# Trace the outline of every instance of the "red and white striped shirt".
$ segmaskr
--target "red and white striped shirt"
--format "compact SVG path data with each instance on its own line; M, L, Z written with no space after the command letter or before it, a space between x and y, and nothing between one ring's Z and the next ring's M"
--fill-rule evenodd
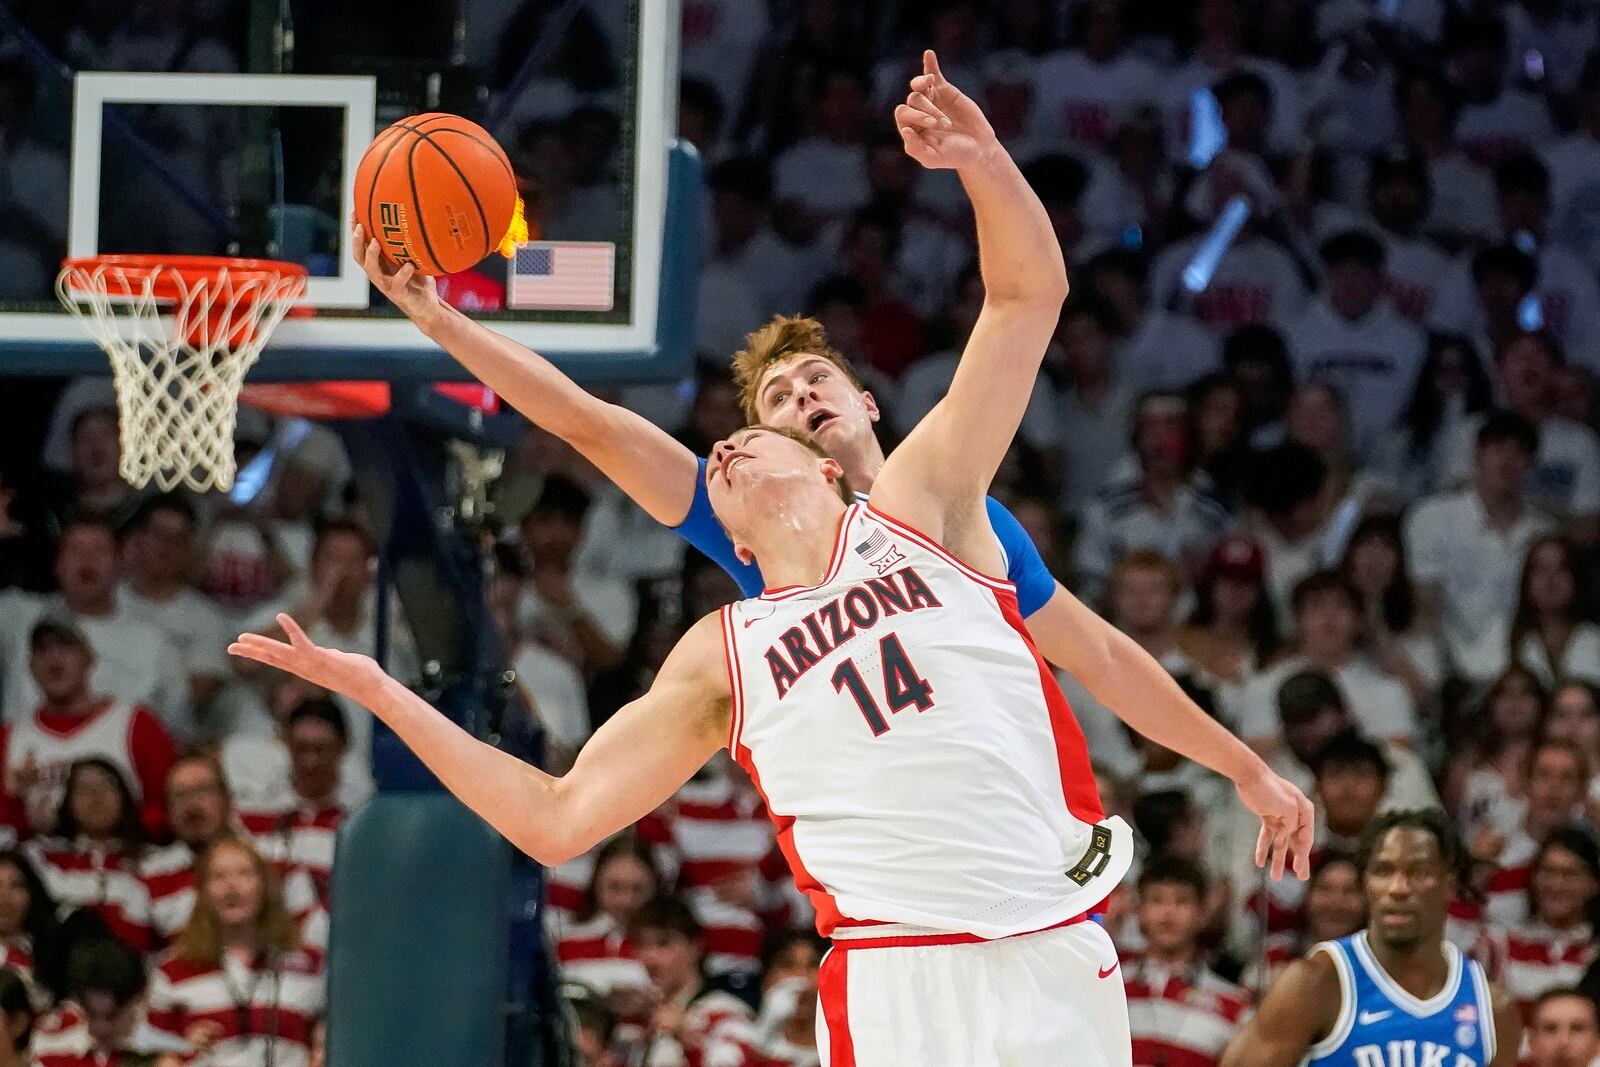
M147 951L151 945L150 895L139 875L139 861L122 849L98 844L82 838L72 843L56 837L27 841L21 848L34 865L52 896L59 902L92 910L102 917L115 935L140 952Z
M288 797L266 809L239 813L238 818L261 852L283 877L292 868L304 869L311 878L323 907L328 907L337 828L346 814L344 807L338 804L322 807L307 806L295 797Z
M695 996L687 1006L685 1023L681 1037L646 1033L638 1062L643 1067L748 1067L757 1056L754 1014L746 1003L726 991L714 990Z
M164 952L152 973L148 998L150 1023L159 1030L181 1037L195 1022L212 1022L221 1028L221 1037L202 1061L208 1067L257 1067L269 1061L279 1067L304 1067L309 1062L312 1026L325 1010L324 960L317 951L307 949L286 954L275 968L260 956L250 965L227 953L221 965L198 965Z
M1521 1009L1525 1023L1531 1022L1533 1006L1541 994L1552 988L1576 986L1589 967L1600 955L1589 923L1580 923L1564 931L1536 921L1509 927L1489 927L1484 940L1486 968L1493 979L1502 983Z
M151 926L155 939L162 944L171 940L186 926L194 905L197 882L196 857L192 847L179 841L146 853L140 862L140 874L150 897ZM314 884L308 872L293 866L281 876L281 891L286 909L301 927L303 937L310 946L322 950L327 943L305 938L307 929L326 931L326 924L308 923L309 916L323 908Z
M546 871L546 898L547 922L571 922L573 916L584 911L587 891L593 877L596 858L604 846L604 841L587 852ZM680 860L671 842L671 834L667 822L658 811L646 816L631 828L650 847L662 882L660 891L667 894L675 884Z
M782 899L777 887L791 880L786 865L768 863L776 849L775 829L754 788L740 788L728 775L744 773L731 767L721 774L689 782L657 813L668 828L671 843L681 858L679 890L703 927L707 971L712 974L757 971L764 925L762 914ZM740 883L749 902L725 899L726 890Z
M186 1044L151 1026L149 1022L141 1019L124 1048L115 1052L102 1049L91 1040L86 1020L76 1004L65 1002L36 1026L32 1040L30 1067L132 1067L136 1064L149 1064L156 1055L166 1052L184 1053L189 1048Z
M1249 1012L1251 998L1246 990L1225 980L1200 964L1175 970L1132 953L1120 960L1127 997L1134 1067L1214 1067Z
M648 975L636 956L632 945L613 918L600 913L586 921L572 921L564 914L553 917L549 925L563 979L579 982L604 995L617 988L638 988L650 985Z

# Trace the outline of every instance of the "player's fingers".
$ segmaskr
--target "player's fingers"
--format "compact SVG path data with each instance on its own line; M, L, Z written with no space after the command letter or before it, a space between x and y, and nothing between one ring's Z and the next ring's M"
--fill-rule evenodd
M924 72L936 82L943 82L944 78L935 51L931 49L926 49L923 55Z
M311 644L305 633L290 615L281 612L276 615L276 620L283 630L291 645L297 647Z
M394 284L399 288L405 288L416 275L416 268L414 263L407 262L400 267L393 277Z
M926 113L907 104L900 104L895 108L895 120L897 127L907 127L915 129L919 127L930 128L937 125L939 121L938 116Z
M1258 835L1254 856L1254 864L1258 869L1264 866L1268 857L1272 838L1272 834L1266 819L1263 819Z
M921 92L913 92L908 99L908 105L924 116L934 119L936 125L948 129L952 124L948 117L931 99Z
M259 635L248 634L243 635L229 646L228 652L232 655L253 660L270 666L279 667L283 665L283 652L287 647L278 642L274 642Z
M1287 861L1290 843L1291 831L1287 824L1280 821L1274 836L1271 865L1271 877L1273 881L1281 880Z
M383 267L381 249L376 239L369 239L367 243L363 265L370 278L380 283L388 277Z
M1308 880L1310 875L1310 856L1313 848L1315 835L1315 815L1314 808L1309 799L1302 795L1298 800L1300 823L1295 834L1296 874L1303 880Z

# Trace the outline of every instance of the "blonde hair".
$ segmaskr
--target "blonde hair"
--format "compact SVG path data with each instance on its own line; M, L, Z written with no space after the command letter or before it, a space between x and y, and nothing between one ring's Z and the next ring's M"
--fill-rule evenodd
M746 335L744 347L735 354L732 363L732 372L740 393L740 403L747 422L758 423L757 396L765 373L776 363L801 355L816 356L836 366L858 390L863 388L862 383L843 355L829 344L822 324L813 317L777 315L769 323Z
M289 915L283 902L275 872L257 849L242 838L229 835L214 842L196 865L197 882L195 902L189 920L174 942L175 955L187 962L199 966L220 966L223 960L224 943L221 919L207 896L212 860L224 847L239 850L249 858L261 882L262 899L254 924L261 949L270 955L286 953L298 947L300 940L296 923Z

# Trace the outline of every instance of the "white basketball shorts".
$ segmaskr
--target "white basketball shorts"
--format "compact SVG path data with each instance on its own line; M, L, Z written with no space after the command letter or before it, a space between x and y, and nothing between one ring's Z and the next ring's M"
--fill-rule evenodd
M822 962L819 977L818 1044L823 1067L1131 1067L1131 1045L1123 980L1112 940L1097 922L1085 920L1049 930L997 940L956 943L936 936L836 942Z

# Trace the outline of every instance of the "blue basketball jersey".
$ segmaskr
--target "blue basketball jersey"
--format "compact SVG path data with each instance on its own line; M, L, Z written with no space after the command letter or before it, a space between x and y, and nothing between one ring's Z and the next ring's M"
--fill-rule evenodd
M1495 1055L1494 1018L1488 983L1481 966L1447 942L1442 946L1449 963L1448 978L1439 993L1424 1002L1404 990L1379 964L1369 946L1366 930L1337 941L1322 943L1313 950L1328 953L1339 975L1341 998L1339 1014L1329 1035L1312 1047L1303 1063L1336 1067L1487 1067Z

